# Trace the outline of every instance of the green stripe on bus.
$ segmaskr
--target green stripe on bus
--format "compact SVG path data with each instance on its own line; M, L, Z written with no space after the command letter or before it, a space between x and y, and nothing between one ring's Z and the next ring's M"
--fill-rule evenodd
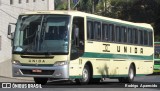
M69 76L70 79L82 78L82 76Z
M128 77L128 74L121 74L119 75L94 75L93 78L113 78L124 77ZM136 76L145 76L147 74L136 74Z
M153 54L149 56L135 55L119 54L115 54L103 53L95 53L89 52L85 52L82 57L95 58L110 58L117 59L115 58L122 59L128 59L141 60L153 60Z
M128 74L121 74L119 75L93 75L93 78L113 78L124 77L128 77ZM70 79L82 78L82 76L69 76ZM136 74L136 76L145 76L147 74Z

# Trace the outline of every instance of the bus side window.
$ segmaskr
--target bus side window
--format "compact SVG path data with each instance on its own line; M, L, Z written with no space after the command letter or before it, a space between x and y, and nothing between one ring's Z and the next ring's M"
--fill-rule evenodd
M121 42L124 43L125 41L125 27L123 26L121 26Z
M149 39L148 38L149 34L148 36L148 31L146 29L144 32L144 38L145 36L144 41L144 45L147 46L148 46L148 41Z
M126 27L124 27L124 43L127 43L127 40L128 32Z
M116 38L117 42L121 42L122 41L121 34L120 26L116 26L116 30L115 28L117 35L116 33L117 36L117 40Z
M143 45L144 41L143 31L141 30L138 31L139 43L141 45Z
M135 33L134 34L134 44L138 44L138 30L135 28L133 29Z
M149 32L149 46L153 46L153 32Z
M116 40L116 35L115 31L114 26L113 24L109 24L109 28L110 36L109 34L110 38L109 40L113 42L117 41Z
M93 22L91 21L87 21L87 39L94 39L94 35L93 26Z
M108 32L109 34L108 28L108 24L103 23L102 26L102 40L104 41L108 41L109 39Z
M128 43L131 44L133 40L132 35L133 37L132 32L132 28L128 28L128 36L127 40L128 38Z
M135 44L135 31L133 27L131 33L132 31L131 35L132 33L132 38L131 36L132 40L132 44Z
M94 22L94 32L95 38L93 39L100 41L101 41L101 23L99 22Z

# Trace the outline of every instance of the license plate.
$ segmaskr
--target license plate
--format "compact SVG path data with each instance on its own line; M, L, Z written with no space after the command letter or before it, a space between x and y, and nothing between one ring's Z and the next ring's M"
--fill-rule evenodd
M41 73L43 71L39 69L33 69L32 72L37 73Z

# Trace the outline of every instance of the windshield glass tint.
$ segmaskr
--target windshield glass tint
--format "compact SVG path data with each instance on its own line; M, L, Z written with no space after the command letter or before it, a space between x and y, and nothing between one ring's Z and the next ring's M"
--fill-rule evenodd
M15 35L13 52L18 52L25 53L23 52L41 53L48 52L53 53L57 53L55 52L62 53L67 53L68 51L68 34L69 20L69 16L65 15L23 15L25 16L20 16L17 23Z

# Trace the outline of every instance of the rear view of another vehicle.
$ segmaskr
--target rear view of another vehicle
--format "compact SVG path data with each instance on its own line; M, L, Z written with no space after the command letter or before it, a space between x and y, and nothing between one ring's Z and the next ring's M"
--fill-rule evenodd
M160 42L155 42L155 50L154 63L154 74L160 74Z

